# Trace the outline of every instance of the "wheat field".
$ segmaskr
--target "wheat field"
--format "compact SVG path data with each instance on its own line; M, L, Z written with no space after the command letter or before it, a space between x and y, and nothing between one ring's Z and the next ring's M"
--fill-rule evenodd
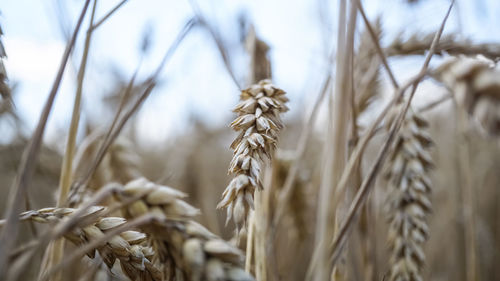
M401 34L387 39L386 29L405 30L405 26L389 26L382 17L369 18L367 0L332 1L338 11L331 51L315 58L325 65L317 89L286 89L274 77L272 45L260 36L261 31L249 22L241 41L246 61L233 59L232 47L194 1L187 1L194 11L146 77L138 75L141 63L130 77L117 76L99 102L108 114L88 117L82 105L88 98L89 86L99 71L91 62L95 52L93 42L104 27L130 3L119 0L112 9L97 14L101 0L79 0L79 13L73 20L58 67L39 117L26 123L26 114L17 107L19 82L9 79L7 22L0 20L0 128L8 128L0 141L0 280L41 280L224 281L294 281L349 281L500 280L500 67L500 43L476 42L446 28L462 1L444 1L443 9L433 11L440 21L430 33ZM136 118L164 81L160 78L191 33L202 32L213 44L218 62L225 70L221 75L235 86L233 107L224 108L216 83L202 93L210 96L210 110L232 112L224 125L209 125L201 115L179 123L179 131L155 145L142 141L141 128L150 121ZM73 75L74 85L66 126L48 141L44 135L65 75ZM141 44L142 55L147 57L150 42L147 35ZM409 9L425 3L400 0ZM235 60L243 70L243 77L234 71ZM293 101L296 92L304 92L300 102Z

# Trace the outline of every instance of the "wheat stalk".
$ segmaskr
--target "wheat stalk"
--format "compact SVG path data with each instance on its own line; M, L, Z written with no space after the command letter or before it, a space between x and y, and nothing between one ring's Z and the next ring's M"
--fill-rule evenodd
M158 269L154 267L150 260L154 255L154 251L149 247L143 245L147 238L146 234L136 231L128 230L117 235L108 240L103 240L100 246L86 254L91 258L95 258L95 250L99 253L105 264L111 269L118 259L123 272L132 280L161 280L161 273ZM88 225L83 227L74 229L63 235L66 239L77 245L83 245L89 242L97 240L102 240L106 232L111 230L126 223L126 219L119 217L99 217ZM75 213L76 209L70 208L45 208L34 211L28 211L21 214L21 220L30 220L41 223L48 223L57 222ZM105 210L105 207L95 206L91 206L80 219L88 218L92 216L97 216Z
M263 80L249 88L243 90L240 96L241 102L233 109L239 116L230 124L233 129L240 132L238 136L230 146L234 151L228 172L235 175L223 193L221 201L216 208L227 208L227 220L228 222L232 217L239 230L246 224L249 212L253 207L254 191L262 189L261 172L265 159L270 159L276 146L278 131L284 127L279 114L288 110L285 104L288 100L285 96L285 92L271 84L270 80Z
M157 254L154 259L155 264L162 264L164 278L185 278L185 280L254 280L251 276L243 270L243 256L240 251L209 231L201 225L189 218L198 214L198 210L181 199L187 195L170 187L158 185L143 178L139 178L130 182L124 186L123 192L117 197L121 200L141 194L147 194L137 201L124 208L125 217L130 218L138 217L146 213L155 214L159 219L151 225L146 225L141 228L150 235L149 242Z
M380 94L380 67L383 61L377 52L377 45L380 40L382 32L380 19L377 19L373 26L366 21L366 27L360 37L360 43L355 57L353 63L353 93L351 93L351 98L352 118L350 148L353 148L358 144L359 138L359 118ZM375 254L374 248L374 236L370 236L368 232L373 225L375 212L370 208L371 204L367 203L360 218L358 228L360 233L359 240L352 244L361 244L361 261L360 265L364 270L364 280L371 280L374 273L373 270L375 268L371 257ZM352 185L357 189L361 186L362 178L362 168L361 161L359 161L352 177ZM394 77L393 85L399 85ZM393 77L392 72L388 72L390 77ZM373 31L374 39L369 33ZM360 12L363 7L360 6ZM350 149L350 153L354 152Z
M433 165L429 152L429 148L432 143L429 135L424 130L428 126L427 122L415 113L409 113L398 136L388 165L389 169L386 175L388 179L388 218L390 223L388 236L391 251L389 281L422 281L422 270L425 260L423 245L429 234L426 218L432 207L429 197L431 190L431 182L428 174Z

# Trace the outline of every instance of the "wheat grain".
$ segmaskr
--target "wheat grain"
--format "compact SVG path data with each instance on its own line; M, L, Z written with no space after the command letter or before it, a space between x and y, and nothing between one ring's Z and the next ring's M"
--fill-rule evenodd
M429 135L424 131L428 123L415 113L409 113L404 123L397 140L388 165L389 169L386 175L389 180L388 185L388 218L390 223L388 236L391 253L389 280L394 281L422 281L422 270L425 260L423 249L423 244L427 239L429 232L426 218L432 207L429 197L431 190L431 184L428 173L433 166L431 157L428 150L432 142Z
M240 132L238 136L230 146L234 151L228 172L235 175L223 193L222 199L216 208L227 208L227 222L232 218L240 230L246 223L250 209L253 208L253 196L256 189L262 189L261 172L265 159L270 159L276 146L278 131L284 127L279 114L288 110L285 104L288 100L285 96L285 92L271 84L269 80L263 80L249 88L242 91L239 104L235 107L234 112L238 113L238 117L230 124L233 129Z

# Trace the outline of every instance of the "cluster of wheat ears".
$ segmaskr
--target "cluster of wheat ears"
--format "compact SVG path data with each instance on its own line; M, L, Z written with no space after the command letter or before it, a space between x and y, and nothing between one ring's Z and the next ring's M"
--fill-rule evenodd
M282 115L289 110L287 92L272 84L268 45L251 30L245 42L250 56L249 86L241 90L240 101L232 110L238 115L230 125L238 134L230 146L233 151L228 173L231 177L217 204L203 210L227 209L226 227L236 226L233 240L226 241L197 222L201 212L186 201L191 194L147 179L138 153L120 133L129 119L154 90L160 72L181 41L193 26L203 26L213 36L229 72L228 58L221 40L201 15L188 22L155 71L143 83L136 83L135 76L121 89L115 116L107 131L94 131L78 144L77 137L86 69L93 33L127 1L122 1L100 20L95 18L97 0L86 0L66 47L57 76L32 136L25 148L0 226L0 280L23 280L27 267L34 271L30 278L41 280L210 280L368 280L419 281L428 279L425 243L433 234L428 221L434 210L431 195L433 190L432 171L436 168L433 136L429 131L428 110L448 100L454 101L458 165L463 199L465 281L479 280L481 268L477 242L477 222L470 164L470 130L475 129L484 138L500 137L500 71L496 66L496 59L500 58L500 45L476 44L442 33L453 4L443 14L442 24L434 34L397 38L388 46L381 46L381 21L369 22L360 1L340 1L339 27L336 50L335 71L328 74L314 107L307 115L302 130L295 140L296 149L287 151L280 148L278 137L284 126ZM65 69L85 17L90 18L78 71L75 100L60 171L56 205L37 210L30 210L29 190L37 187L35 175L46 124ZM420 71L404 83L398 82L388 62L390 56L425 55ZM318 176L304 164L312 147L313 129L321 103L326 104L327 119L321 126L323 135ZM0 117L17 116L4 62L6 53L0 40ZM424 108L412 107L412 100L423 79L433 80L449 93ZM381 72L385 72L394 94L367 126L359 121L375 99L381 100ZM376 202L371 195L377 181L383 188L384 199ZM29 241L19 241L18 236L26 224L34 236ZM381 245L374 236L377 227L385 229L386 243ZM363 31L356 40L357 16L362 17ZM432 56L441 56L445 59L433 68L430 63ZM379 207L387 220L383 223L375 223ZM387 253L382 261L377 257L376 248ZM368 149L375 142L376 154L368 156ZM190 178L192 173L203 173L198 169L189 167Z

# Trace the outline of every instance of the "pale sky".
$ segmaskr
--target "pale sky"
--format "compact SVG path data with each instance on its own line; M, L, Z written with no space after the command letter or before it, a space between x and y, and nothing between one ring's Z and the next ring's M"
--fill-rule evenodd
M204 15L220 33L228 48L237 77L243 82L247 67L245 54L239 41L238 17L243 11L255 25L258 35L270 45L274 83L287 91L291 99L291 112L303 112L301 105L312 103L316 97L326 69L326 54L335 38L337 1L318 0L314 1L283 0L279 1L259 0L198 0ZM232 118L231 109L238 100L238 89L227 73L211 38L199 27L188 35L161 75L164 82L145 103L138 115L140 134L150 141L160 141L173 134L181 132L192 114L198 115L208 124L220 126ZM0 20L4 33L3 40L8 56L6 67L10 80L19 83L15 104L30 129L35 125L56 73L65 45L62 26L73 28L84 1L68 0L1 0ZM111 114L105 115L96 101L111 88L110 64L116 65L126 77L131 76L139 61L141 37L147 28L152 27L152 47L145 59L139 76L146 77L156 66L187 20L194 15L188 0L129 0L112 18L96 31L92 44L84 91L84 116L111 118ZM364 6L371 20L378 15L382 15L385 44L402 30L409 35L417 31L425 33L436 30L448 6L449 0L420 0L421 4L408 5L402 0L364 0ZM460 31L459 18L463 35L478 42L500 42L500 1L494 0L473 1L460 0L447 25L446 32ZM80 32L74 57L67 71L48 124L46 136L49 140L61 132L65 133L69 125L75 89L75 71L80 59L84 32ZM403 60L390 61L400 79L410 76L420 64L418 59ZM98 19L119 1L99 0L97 11ZM98 119L100 124L107 125L106 121Z

